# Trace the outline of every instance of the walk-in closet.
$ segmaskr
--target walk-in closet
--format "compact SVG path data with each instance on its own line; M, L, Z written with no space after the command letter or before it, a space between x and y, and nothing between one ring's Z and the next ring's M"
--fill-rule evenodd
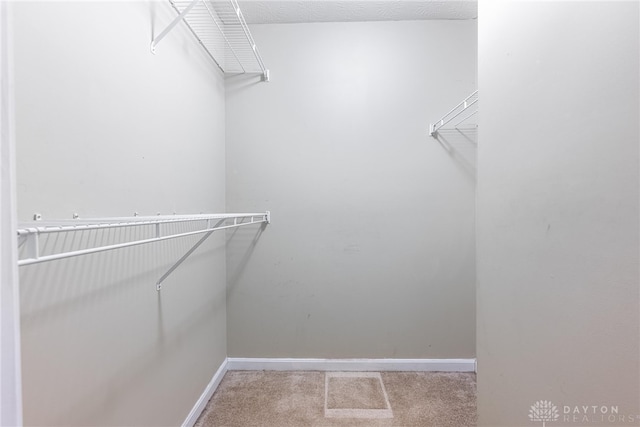
M0 426L405 427L640 425L640 5L639 1L225 0L0 1L1 153Z

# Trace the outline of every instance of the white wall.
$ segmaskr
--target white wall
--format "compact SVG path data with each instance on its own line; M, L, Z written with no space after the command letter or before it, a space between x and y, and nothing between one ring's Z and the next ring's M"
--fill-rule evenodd
M0 7L0 425L22 425L22 403L21 380L19 288L17 261L17 251L15 240L17 223L15 177L15 131L14 127L13 62L12 23L10 2L1 2Z
M479 91L482 101L478 158L478 306L478 398L479 426L533 425L528 417L531 405L540 400L551 400L560 410L560 420L546 425L640 425L640 418L628 419L639 414L639 233L639 4L635 2L506 2L492 0L479 2ZM618 406L620 419L602 421L598 416L564 420L564 406L587 406Z
M150 41L175 15L167 2L22 2L15 5L15 58L18 209L20 219L27 222L35 211L47 218L70 218L75 211L83 217L130 216L137 210L141 214L225 212L224 83L221 73L182 26L178 26L158 47L155 57L149 50ZM224 234L210 239L168 278L161 293L156 292L154 282L199 238L184 239L20 268L24 398L24 419L26 425L176 425L182 423L226 355L225 270ZM105 243L124 235L98 235Z
M476 88L476 21L432 21L428 22L397 22L258 25L251 28L272 73L271 83L258 83L257 78L227 78L227 206L230 211L272 210L273 222L260 236L253 230L238 231L228 248L228 319L229 355L235 357L420 358L475 357L475 254L474 250L475 130L444 132L440 142L428 136L428 126Z

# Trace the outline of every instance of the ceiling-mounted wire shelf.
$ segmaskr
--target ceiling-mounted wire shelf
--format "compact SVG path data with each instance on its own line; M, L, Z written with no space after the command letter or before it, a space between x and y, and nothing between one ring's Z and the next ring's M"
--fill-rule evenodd
M182 20L202 47L223 72L228 74L249 73L261 74L263 81L269 81L269 72L264 63L238 4L236 0L213 1L205 0L168 0L178 15L169 25L154 38L151 44L151 51L155 53L157 45Z
M434 123L430 124L429 133L431 137L436 137L438 130L461 115L478 102L478 89L470 95L452 109L440 119ZM477 107L472 113L467 114L453 125L456 127L467 120L478 112Z

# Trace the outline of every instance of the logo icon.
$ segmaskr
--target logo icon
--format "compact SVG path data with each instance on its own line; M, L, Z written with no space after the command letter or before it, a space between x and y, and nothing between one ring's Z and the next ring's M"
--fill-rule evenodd
M558 409L552 402L548 401L541 400L532 405L529 413L529 417L532 422L542 422L542 427L546 427L546 422L556 421L559 417Z

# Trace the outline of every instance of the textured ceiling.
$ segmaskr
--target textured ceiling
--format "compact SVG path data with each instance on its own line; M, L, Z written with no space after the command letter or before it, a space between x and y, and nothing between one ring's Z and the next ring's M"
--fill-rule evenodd
M357 21L383 21L449 19L477 19L477 0L455 1L408 0L365 1L359 0L344 0L340 1L326 0L240 0L239 5L248 24L334 22Z

